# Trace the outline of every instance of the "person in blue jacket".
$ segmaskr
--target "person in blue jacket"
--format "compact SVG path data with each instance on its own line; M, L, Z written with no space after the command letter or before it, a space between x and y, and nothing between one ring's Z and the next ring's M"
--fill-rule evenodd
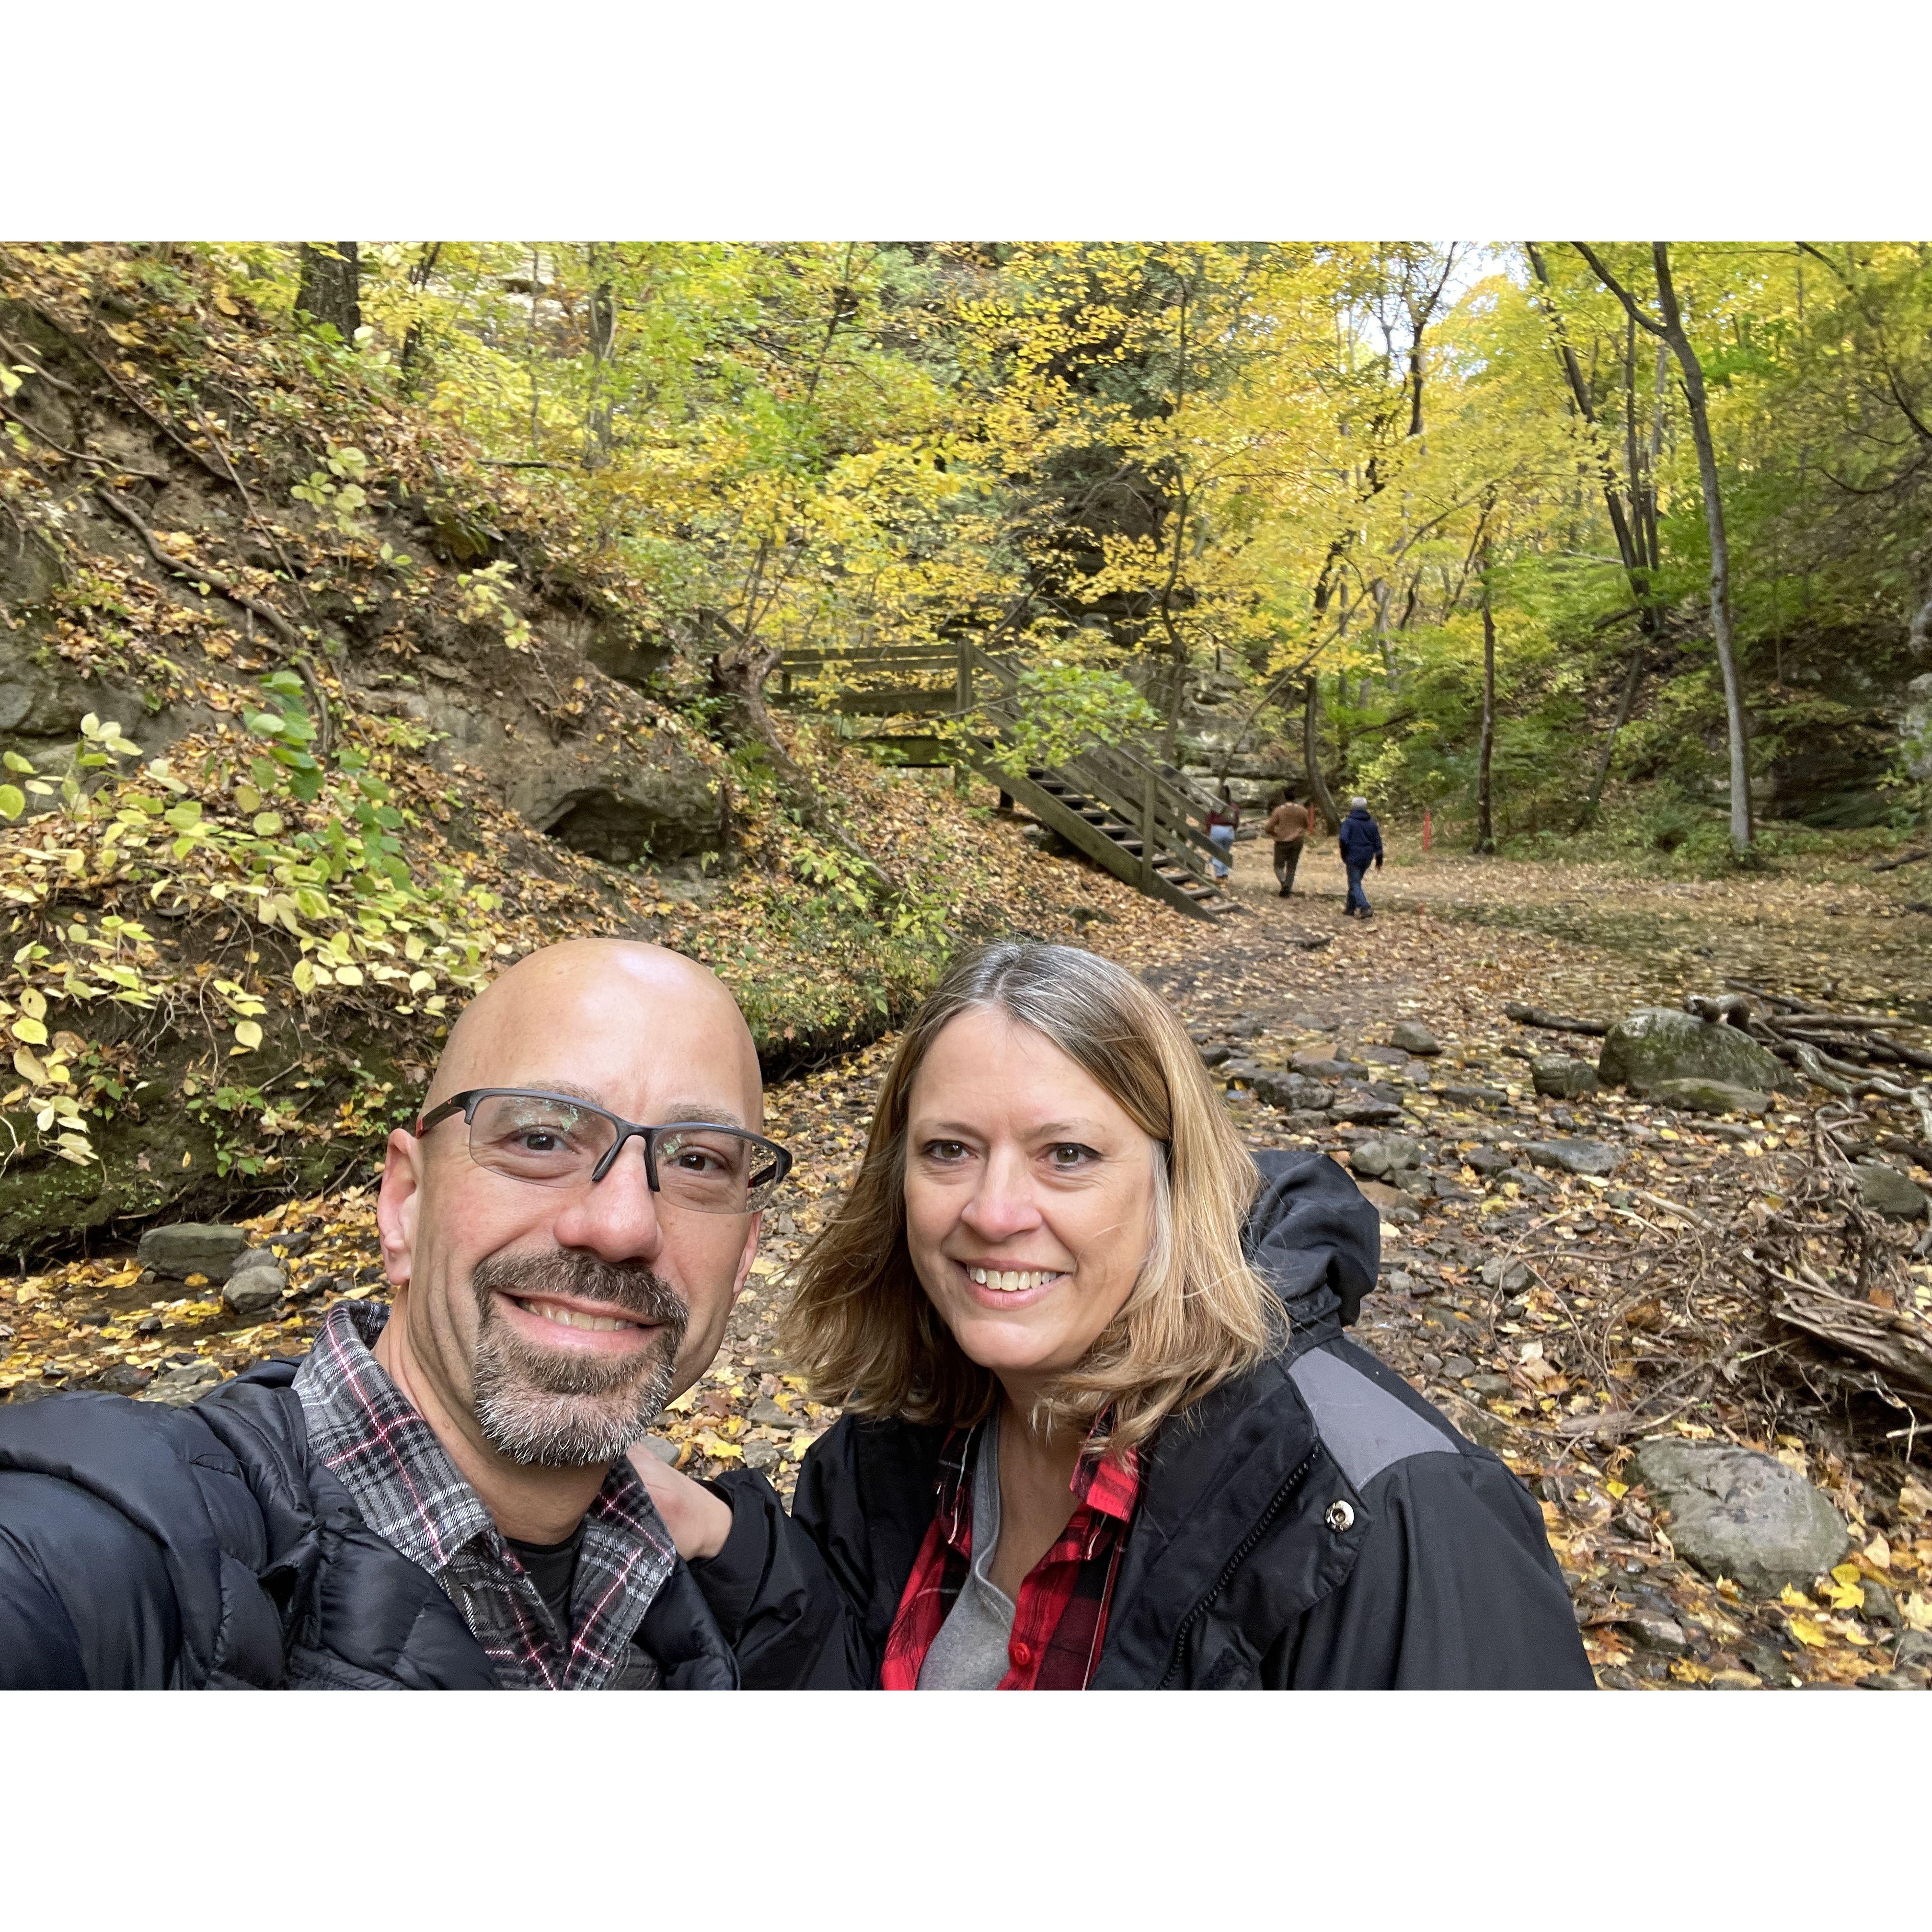
M1384 850L1378 826L1369 811L1366 798L1359 796L1351 798L1349 813L1340 829L1339 850L1347 874L1348 893L1344 915L1372 918L1372 912L1362 888L1362 879L1372 862L1377 871L1383 866Z

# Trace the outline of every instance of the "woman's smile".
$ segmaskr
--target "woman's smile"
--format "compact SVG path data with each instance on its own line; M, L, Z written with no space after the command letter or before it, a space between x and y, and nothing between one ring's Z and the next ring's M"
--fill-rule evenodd
M983 1306L1009 1311L1034 1305L1070 1277L1069 1270L1042 1267L1028 1268L1010 1263L956 1262L952 1264L963 1274L968 1293Z

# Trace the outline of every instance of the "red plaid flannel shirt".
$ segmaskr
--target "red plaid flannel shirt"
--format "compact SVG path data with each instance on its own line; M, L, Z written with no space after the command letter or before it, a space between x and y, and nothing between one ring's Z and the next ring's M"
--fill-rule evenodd
M1010 1667L998 1690L1084 1689L1101 1653L1117 1569L1140 1490L1138 1456L1130 1449L1119 1462L1083 1454L1069 1486L1078 1501L1066 1528L1021 1584L1008 1650ZM936 1514L916 1559L886 1642L881 1666L880 1688L915 1690L925 1659L969 1573L972 1559L972 1468L986 1432L983 1424L950 1435L941 1454Z

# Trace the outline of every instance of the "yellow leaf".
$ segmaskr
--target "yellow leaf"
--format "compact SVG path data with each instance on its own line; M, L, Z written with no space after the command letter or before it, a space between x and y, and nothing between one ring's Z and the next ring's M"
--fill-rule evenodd
M434 976L428 970L419 970L410 975L408 982L409 990L412 993L422 993L429 991L434 985Z
M298 991L305 996L313 992L316 985L316 975L315 968L309 961L304 959L298 962L292 970L292 978Z
M47 1043L48 1034L45 1026L38 1019L23 1017L15 1021L11 1029L15 1037L31 1045L43 1046Z
M1780 1592L1779 1600L1787 1606L1808 1610L1813 1607L1812 1599L1787 1584Z
M1834 1566L1830 1572L1831 1576L1839 1584L1846 1586L1855 1584L1858 1581L1860 1574L1856 1564L1847 1562Z
M1851 1610L1861 1609L1864 1606L1865 1599L1864 1590L1855 1583L1834 1584L1826 1593L1831 1607L1838 1610Z
M1863 1554L1873 1565L1881 1570L1889 1570L1892 1558L1890 1545L1882 1534L1876 1534L1865 1547Z
M238 1022L235 1029L236 1040L244 1049L251 1051L260 1047L262 1039L262 1030L259 1023L251 1019Z
M1605 1486L1609 1493L1614 1498L1620 1498L1628 1492L1630 1486L1620 1481L1612 1479L1606 1481Z
M266 838L276 836L283 830L284 822L280 814L274 812L265 812L256 814L252 821L253 830L257 836Z
M336 968L334 976L339 984L357 987L363 983L363 974L359 968L352 965L342 965Z
M28 1048L23 1046L16 1048L13 1057L13 1064L16 1072L24 1078L37 1084L45 1083L48 1078L47 1070Z
M44 1020L47 1010L47 1004L44 997L37 988L28 987L23 989L20 996L20 1004L22 1011L33 1019Z
M1816 1624L1806 1618L1794 1616L1786 1619L1792 1635L1802 1643L1814 1648L1828 1647L1828 1638Z

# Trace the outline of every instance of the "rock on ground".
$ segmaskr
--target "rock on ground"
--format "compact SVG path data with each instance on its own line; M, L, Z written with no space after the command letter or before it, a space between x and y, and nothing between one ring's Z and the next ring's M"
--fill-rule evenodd
M1747 1589L1771 1595L1787 1586L1807 1585L1841 1559L1851 1544L1846 1524L1823 1495L1796 1472L1767 1455L1724 1444L1660 1440L1641 1444L1630 1467L1654 1501L1672 1512L1668 1532L1677 1553L1711 1576L1727 1576Z
M1397 1135L1360 1142L1350 1152L1350 1165L1358 1174L1378 1178L1390 1176L1400 1170L1418 1167L1422 1162L1424 1152L1421 1142L1411 1136Z
M1649 1090L1649 1098L1679 1110L1714 1115L1736 1113L1761 1115L1769 1111L1773 1099L1769 1093L1713 1078L1690 1078L1660 1081Z
M1774 1056L1737 1028L1703 1020L1677 1009L1651 1007L1640 1010L1611 1026L1598 1063L1598 1077L1606 1084L1620 1084L1646 1096L1663 1082L1682 1079L1715 1080L1754 1090L1773 1090L1790 1084L1791 1076Z
M289 1282L283 1269L272 1261L236 1270L224 1286L221 1297L228 1306L240 1315L258 1314L280 1304Z
M1567 1054L1538 1055L1531 1064L1534 1091L1540 1096L1560 1098L1575 1097L1594 1091L1600 1085L1596 1067L1587 1060Z
M198 1274L214 1279L225 1279L232 1263L249 1247L249 1237L244 1229L222 1224L182 1223L150 1228L141 1238L136 1256L140 1264L164 1276L181 1278Z
M1910 1220L1928 1214L1928 1196L1906 1176L1890 1166L1876 1161L1858 1163L1855 1170L1862 1205L1881 1216Z
M1622 1157L1618 1150L1603 1142L1585 1138L1550 1140L1528 1144L1522 1150L1535 1166L1556 1168L1571 1174L1600 1177L1609 1175L1620 1163Z
M222 1381L221 1371L215 1364L203 1360L177 1366L158 1374L138 1399L172 1406L187 1406Z
M1439 1054L1442 1049L1431 1030L1418 1022L1405 1020L1398 1022L1390 1029L1390 1045L1420 1058Z

